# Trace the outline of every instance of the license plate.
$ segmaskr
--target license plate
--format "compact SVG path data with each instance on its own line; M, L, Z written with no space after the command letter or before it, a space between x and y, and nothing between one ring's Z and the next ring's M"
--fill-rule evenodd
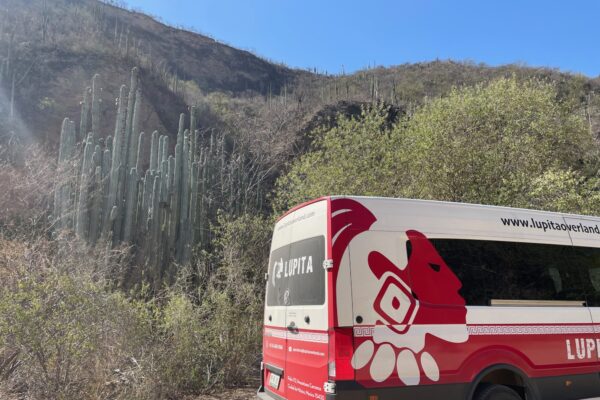
M269 378L269 386L275 389L278 389L280 382L280 375L271 372Z

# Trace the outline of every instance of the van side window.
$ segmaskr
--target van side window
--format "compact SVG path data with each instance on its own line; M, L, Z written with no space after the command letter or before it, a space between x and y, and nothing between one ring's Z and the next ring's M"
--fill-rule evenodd
M325 236L317 236L292 243L274 250L271 254L270 259L267 289L267 306L287 306L322 305L325 301L325 271L323 267L323 263L325 256Z
M462 282L461 294L468 305L489 305L490 299L541 300L584 300L591 306L600 304L600 249L545 244L491 241L450 239L432 239L431 241L442 258Z

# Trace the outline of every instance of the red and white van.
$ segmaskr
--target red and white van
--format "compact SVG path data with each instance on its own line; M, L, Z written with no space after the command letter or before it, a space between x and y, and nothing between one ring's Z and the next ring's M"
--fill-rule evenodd
M420 399L467 400L568 400L600 396L600 307L600 244L600 218L499 207L429 201L360 197L326 197L298 206L283 216L275 225L267 281L264 328L261 399L378 400Z

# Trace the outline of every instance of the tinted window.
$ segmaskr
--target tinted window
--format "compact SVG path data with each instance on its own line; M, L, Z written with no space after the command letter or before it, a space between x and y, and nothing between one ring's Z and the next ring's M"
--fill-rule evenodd
M319 236L292 243L275 250L271 253L267 289L267 305L271 306L318 305L324 304L325 298L325 272L323 265L325 254L325 236Z
M585 300L590 305L600 305L600 249L542 244L450 239L432 239L431 241L441 256L462 282L461 294L469 305L488 305L491 299L544 300Z

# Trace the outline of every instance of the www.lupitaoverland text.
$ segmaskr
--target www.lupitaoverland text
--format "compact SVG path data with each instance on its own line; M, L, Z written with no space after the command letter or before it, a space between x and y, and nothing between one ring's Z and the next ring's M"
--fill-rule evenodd
M600 228L597 224L593 226L589 225L585 225L582 223L577 224L559 223L550 220L542 221L535 220L535 218L527 219L500 218L503 225L508 226L522 227L526 228L539 229L545 232L548 230L580 232L583 233L596 234L600 235Z

